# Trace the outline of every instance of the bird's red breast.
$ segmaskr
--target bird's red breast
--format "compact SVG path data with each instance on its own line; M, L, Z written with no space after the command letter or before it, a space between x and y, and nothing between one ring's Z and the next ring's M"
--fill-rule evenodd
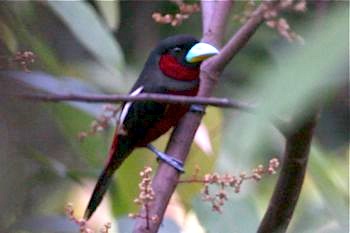
M146 145L168 131L172 127L177 124L181 117L188 111L189 107L188 105L178 104L169 104L167 107L161 120L156 123L148 132L144 139L140 142L138 146L144 146ZM168 77L178 80L183 81L190 81L199 79L199 72L200 72L198 67L187 67L177 61L176 57L169 54L163 54L160 59L159 63L159 67L162 72ZM184 91L168 91L168 94L178 95L195 96L198 90L198 85L192 89Z
M199 78L199 73L200 71L198 67L189 67L185 66L177 61L176 57L173 56L169 54L163 54L160 59L159 63L159 67L162 72L167 76L174 79L182 81L190 81L195 80Z

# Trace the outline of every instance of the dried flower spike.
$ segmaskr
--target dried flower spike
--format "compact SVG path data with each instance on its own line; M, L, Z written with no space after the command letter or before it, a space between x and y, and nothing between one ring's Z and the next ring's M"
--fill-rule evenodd
M217 173L209 174L205 174L203 178L201 179L198 178L198 173L199 169L196 169L194 175L187 180L180 180L179 183L203 183L204 186L202 192L202 200L205 201L210 202L212 206L212 210L221 213L224 203L228 200L228 196L226 188L233 188L234 193L240 193L242 183L247 180L251 180L260 181L265 174L275 174L276 170L279 166L279 160L275 158L270 160L267 168L260 164L256 168L252 169L251 175L245 172L241 172L238 176L227 174L221 175ZM210 185L218 185L218 190L213 194L210 193Z
M155 22L162 24L169 24L175 27L181 25L183 21L187 19L193 14L200 11L200 8L198 4L187 4L177 0L178 1L172 1L177 5L179 9L179 13L173 14L175 15L169 14L162 14L158 12L153 13L152 16Z
M304 41L302 37L292 30L286 19L282 17L278 18L278 14L283 11L287 11L304 12L306 11L306 0L281 0L276 6L272 4L268 1L265 1L261 4L265 4L265 8L264 17L266 20L266 25L269 27L277 30L279 34L290 42L297 41L303 45Z
M264 9L263 14L264 19L265 17L265 22L267 26L271 28L276 30L281 36L291 42L297 41L303 45L304 41L302 37L292 30L286 19L282 17L279 17L280 13L284 11L293 11L298 13L305 12L307 8L307 4L306 0L280 0L278 4L276 4L276 1L267 0L263 0L261 4ZM245 3L243 13L234 16L234 19L242 23L246 22L249 18L254 17L253 14L254 10L258 7L254 0L250 0Z
M119 107L109 104L103 106L103 111L104 111L98 118L91 122L90 127L90 129L86 131L82 131L78 133L78 136L77 136L80 141L83 141L86 137L97 134L99 132L101 132L109 128L110 122L114 119L115 119L119 111L120 107Z
M149 216L149 204L155 200L155 194L152 188L152 176L151 178L152 172L152 168L150 167L146 167L140 172L140 176L142 179L139 185L140 192L137 198L134 199L134 203L138 205L143 207L145 210L145 216L139 214L135 214L131 213L128 216L131 218L142 218L146 220L147 226L149 225L149 221L158 221L158 217L156 216Z

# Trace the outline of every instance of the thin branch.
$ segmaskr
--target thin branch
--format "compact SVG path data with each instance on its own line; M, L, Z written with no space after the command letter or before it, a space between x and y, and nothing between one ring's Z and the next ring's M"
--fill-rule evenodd
M126 102L130 101L134 102L151 101L162 103L190 104L194 104L224 108L232 109L236 109L248 113L254 113L256 110L256 106L252 104L245 103L245 102L232 99L225 98L209 97L201 97L197 96L193 97L189 96L183 96L163 94L156 94L148 93L140 94L136 96L125 95L121 94L108 95L102 94L61 94L47 93L43 94L23 93L21 94L15 94L16 97L22 98L28 100L34 101L53 102L57 102L72 101L76 102L99 103L111 103ZM277 117L270 119L266 119L271 121L276 128L280 131L282 135L286 135L289 129L287 122ZM13 96L14 94L8 94L9 96Z
M317 111L304 121L304 123L292 132L287 139L286 144L286 148L283 160L281 171L271 199L268 208L260 225L257 233L279 233L286 232L288 226L291 219L299 197L302 187L307 166L311 142L318 115Z
M69 101L73 101L95 103L112 103L132 101L132 102L143 101L153 101L161 103L168 103L191 104L208 105L217 107L238 109L249 112L253 112L255 108L254 106L243 102L231 99L226 98L206 97L197 97L183 96L163 94L156 94L144 93L136 96L124 95L108 95L98 94L100 95L92 94L21 94L15 95L21 98L37 101L54 102Z

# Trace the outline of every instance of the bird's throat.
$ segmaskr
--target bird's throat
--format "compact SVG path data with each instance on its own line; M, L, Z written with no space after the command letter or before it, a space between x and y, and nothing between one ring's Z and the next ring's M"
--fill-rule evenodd
M162 55L159 62L159 66L161 70L166 76L177 80L184 81L192 81L198 79L199 79L199 71L200 73L199 67L188 67L178 62L176 58L173 56L169 54L165 54L163 55Z

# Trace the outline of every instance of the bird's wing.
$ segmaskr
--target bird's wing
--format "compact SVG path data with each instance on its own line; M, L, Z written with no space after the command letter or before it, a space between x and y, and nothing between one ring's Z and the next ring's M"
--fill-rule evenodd
M133 102L131 101L129 101L124 104L118 116L117 121L117 132L119 132L119 134L123 134L124 130L123 129L124 122L126 117ZM130 93L130 96L135 96L139 94L143 91L144 87L142 86L140 86Z

